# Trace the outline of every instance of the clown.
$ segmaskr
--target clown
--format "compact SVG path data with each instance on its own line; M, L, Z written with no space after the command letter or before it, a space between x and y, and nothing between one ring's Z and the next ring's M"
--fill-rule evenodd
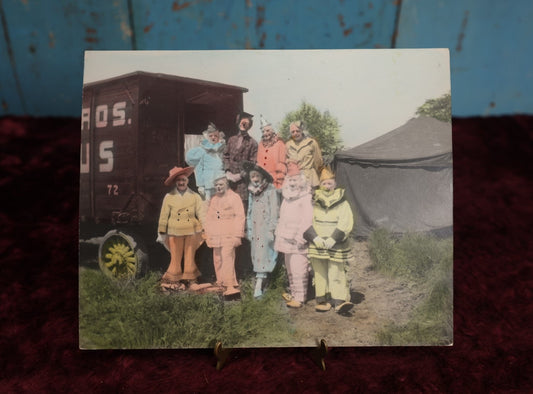
M244 236L245 215L243 205L239 196L229 188L228 181L224 173L220 172L215 178L214 183L215 194L210 200L205 222L205 237L207 245L213 249L213 259L217 282L217 287L222 287L223 295L230 299L237 298L240 294L235 269L235 248L241 244L241 240Z
M305 176L294 162L289 162L287 175L282 190L283 199L280 210L280 216L275 235L275 250L284 254L285 264L289 281L289 293L283 295L288 307L295 308L301 308L306 300L309 275L310 268L307 255L308 251L308 244L304 237L304 232L312 225L313 209L311 198L311 189Z
M353 258L349 242L349 235L353 228L354 223L352 211L345 197L343 188L337 188L334 174L326 168L322 171L320 178L320 188L316 190L313 199L313 224L305 233L304 237L310 242L309 252L308 256L312 265L315 277L316 311L321 312L329 311L333 307L338 314L345 314L354 306L350 301L349 285L346 274L346 266L349 260Z
M253 124L253 115L245 112L242 112L237 115L237 122L238 134L231 137L229 139L223 155L224 168L231 187L241 197L245 210L247 207L248 193L246 175L242 168L242 163L245 161L256 162L258 145L256 141L248 134Z
M316 140L306 135L304 121L295 121L290 124L291 139L286 143L287 157L287 161L293 161L297 163L301 171L303 172L313 188L317 187L319 183L318 173L323 168L323 160L320 148Z
M286 158L286 150L284 142L280 139L278 137L271 124L264 119L262 115L260 115L260 120L262 135L261 141L258 145L257 158L257 164L267 171L273 178L275 182L273 183L276 188L281 188L282 180L279 179L279 171L282 171L285 166Z
M201 286L197 283L197 279L201 274L197 267L194 259L196 251L202 242L202 227L205 217L204 205L200 196L188 188L189 177L194 169L190 167L185 168L175 167L169 171L169 177L163 182L167 186L176 186L164 196L158 224L158 230L159 234L158 241L162 242L171 254L171 261L161 280L162 289L179 290L199 290Z
M247 214L247 237L251 243L251 254L254 271L256 275L256 284L253 297L258 298L262 296L264 281L273 270L276 264L277 253L274 249L274 236L279 214L279 199L277 191L272 184L272 178L269 173L259 166L249 162L243 162L243 169L247 172L250 182L248 187L249 193L249 202Z
M198 192L208 202L214 193L214 177L223 170L223 164L222 157L225 146L224 133L218 130L214 123L209 123L208 127L203 133L204 139L201 141L200 146L190 149L187 153L185 158L188 165L195 167L194 170Z

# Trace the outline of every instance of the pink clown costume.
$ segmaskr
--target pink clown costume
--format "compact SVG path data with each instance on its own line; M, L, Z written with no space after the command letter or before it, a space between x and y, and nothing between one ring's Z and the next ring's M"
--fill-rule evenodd
M283 185L282 192L283 199L280 210L280 216L276 230L275 250L284 253L285 265L288 274L290 293L286 298L287 306L297 308L301 307L306 301L310 267L307 255L309 246L303 236L304 232L312 225L313 210L311 190L304 174L300 172L297 164L289 161L287 176Z

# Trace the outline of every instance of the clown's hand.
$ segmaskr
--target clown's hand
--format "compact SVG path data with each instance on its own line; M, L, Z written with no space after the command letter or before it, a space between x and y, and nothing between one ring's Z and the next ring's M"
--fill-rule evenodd
M156 242L158 242L162 244L164 244L165 239L166 235L165 233L161 232L159 232L157 238L156 237Z
M198 188L198 192L202 198L205 198L205 188L201 186L199 187Z
M229 171L226 171L226 178L232 182L236 183L240 181L241 179L241 174L237 173L238 174L235 174Z
M324 239L318 236L313 239L313 242L317 248L323 249L326 248Z
M229 181L234 182L235 182L234 174L229 171L226 171L226 177Z
M305 241L303 242L295 241L296 243L297 248L301 250L301 249L305 249L307 247L307 243Z
M333 238L329 237L324 242L325 246L327 249L331 249L335 244L336 242Z

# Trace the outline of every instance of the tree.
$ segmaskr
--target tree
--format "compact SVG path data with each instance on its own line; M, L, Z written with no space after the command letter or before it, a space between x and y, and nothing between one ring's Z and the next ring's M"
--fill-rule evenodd
M436 99L429 99L421 106L416 110L416 115L432 117L439 120L446 122L451 122L451 93L449 92Z
M286 114L279 128L281 137L285 140L290 139L290 133L289 128L292 121L303 120L308 134L315 139L320 146L325 164L330 164L333 159L335 152L343 148L342 144L342 140L340 136L340 127L337 119L330 114L328 110L322 113L312 105L303 101L298 109Z

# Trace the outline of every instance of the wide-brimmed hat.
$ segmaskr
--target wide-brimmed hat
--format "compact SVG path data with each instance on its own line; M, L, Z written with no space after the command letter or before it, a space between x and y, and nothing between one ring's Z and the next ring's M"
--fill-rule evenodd
M242 165L243 170L248 174L248 176L251 171L256 171L260 173L267 182L272 183L273 181L273 177L263 168L259 166L258 165L248 161L244 161Z
M335 179L335 175L331 170L326 167L324 167L321 173L320 178L320 182L321 182L328 179Z
M164 182L165 185L168 186L172 185L177 177L183 175L187 177L189 177L194 171L194 167L184 167L186 168L178 167L174 167L169 171L169 175L167 178Z

